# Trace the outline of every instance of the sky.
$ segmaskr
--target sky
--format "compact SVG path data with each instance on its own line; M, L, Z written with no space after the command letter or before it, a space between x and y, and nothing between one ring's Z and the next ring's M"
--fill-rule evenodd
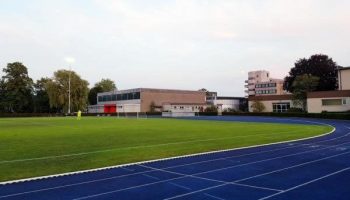
M220 96L244 96L244 81L247 77L247 72L254 70L269 70L274 78L284 78L298 59L321 53L328 55L341 66L350 66L350 0L124 0L0 0L0 67L5 68L7 63L19 61L28 67L29 75L35 80L44 77L52 77L54 71L71 66L82 78L89 81L91 87L104 77L115 81L119 90L140 87L196 90L203 88L213 91L217 91Z

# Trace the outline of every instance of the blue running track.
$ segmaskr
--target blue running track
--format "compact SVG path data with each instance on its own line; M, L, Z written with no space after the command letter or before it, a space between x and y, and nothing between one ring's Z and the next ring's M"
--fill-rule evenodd
M96 171L15 183L0 185L0 199L32 199L36 200L43 199L74 199L78 200L87 199L125 199L132 200L149 199L153 200L164 199L226 200L231 199L264 199L277 200L283 199L296 200L312 199L337 200L350 200L350 121L305 119L297 118L235 117L200 117L196 119L213 120L240 121L286 123L323 123L331 125L337 129L334 133L312 139L243 149L233 150L207 154L132 165Z

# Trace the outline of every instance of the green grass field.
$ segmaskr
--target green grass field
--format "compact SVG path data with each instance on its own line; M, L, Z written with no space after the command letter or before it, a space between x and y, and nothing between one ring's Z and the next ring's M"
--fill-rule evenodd
M134 162L209 151L248 146L294 139L313 136L330 131L332 127L313 125L298 125L230 122L166 119L133 119L86 117L79 121L73 118L0 118L0 181L4 181L74 171Z

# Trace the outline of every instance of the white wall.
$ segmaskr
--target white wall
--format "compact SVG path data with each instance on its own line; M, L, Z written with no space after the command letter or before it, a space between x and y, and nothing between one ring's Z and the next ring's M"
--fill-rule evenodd
M290 103L290 107L292 108L293 107L297 107L297 106L293 104L292 100L272 100L268 101L259 101L264 104L265 108L266 109L262 112L273 112L273 103ZM249 108L249 112L253 112L253 110L251 106L252 105L254 101L249 101L248 104Z
M213 104L217 106L218 105L222 105L221 107L222 111L229 109L239 110L240 101L237 99L217 99L213 101Z
M347 97L348 99L347 104L343 105L331 105L323 106L322 103L322 99L340 99L347 98L345 97L334 97L332 98L309 98L307 99L308 111L310 113L321 113L322 111L333 112L340 112L349 111L350 109L350 97Z

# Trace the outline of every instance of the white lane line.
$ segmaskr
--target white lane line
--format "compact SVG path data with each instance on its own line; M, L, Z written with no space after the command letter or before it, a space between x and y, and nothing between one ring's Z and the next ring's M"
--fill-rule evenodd
M247 163L242 164L238 165L236 165L228 167L221 168L213 170L211 170L203 172L192 174L195 175L204 174L213 172L218 171L234 168L248 165L253 164L264 162L272 160L274 160L282 158L290 157L292 156L304 154L317 151L323 150L336 147L336 146L340 146L345 144L349 144L350 142L345 142L347 143L338 144L340 145L335 145L323 148L312 150L301 152L293 154L283 155L285 156L279 156L271 158L261 160Z
M302 163L300 164L294 165L284 168L283 168L276 170L261 174L260 174L253 176L242 179L241 179L234 181L236 183L251 179L258 177L264 176L265 175L272 174L278 172L283 171L294 168L306 165L317 162L340 156L348 154L350 154L350 151L349 151L347 152L346 152L338 154L331 156L325 157L320 159L314 160L307 162Z
M304 183L288 189L272 195L265 197L259 199L259 200L263 200L268 199L275 196L291 191L304 186L318 181L329 177L343 172L349 170L350 170L350 167L346 167L348 168L345 168L341 170L334 172L318 178Z
M350 132L346 133L345 135L337 137L323 141L316 142L312 143L303 143L301 144L309 145L316 144L324 142L327 142L335 140L342 138L347 137L350 135Z
M320 135L304 138L291 140L278 142L269 143L265 144L248 146L229 149L211 151L207 152L197 153L185 155L171 157L158 159L142 161L138 162L124 164L111 166L92 169L84 170L77 171L51 175L22 179L10 181L0 182L0 185L10 184L15 183L43 179L57 177L71 175L84 173L88 172L92 172L109 169L140 164L151 163L153 162L164 161L183 158L198 156L231 151L261 147L280 144L287 144L291 142L295 142L299 141L308 140L313 138L317 138L328 135L336 131L335 127L328 124L324 124L326 125L333 128L332 130L326 133Z
M52 159L70 157L87 155L114 151L130 149L148 148L164 146L180 144L194 143L199 142L204 142L222 140L237 138L241 138L255 136L263 136L274 135L284 133L288 134L289 133L293 133L297 131L292 131L288 132L280 132L276 133L260 134L245 135L230 137L215 138L199 140L193 140L187 141L189 140L178 142L165 143L153 145L145 145L128 147L118 148L114 148L102 150L93 151L76 153L61 155L48 156L29 158L10 160L8 160L0 161L0 164L4 164L22 162Z
M163 199L165 200L169 200L178 198L186 196L197 193L205 191L212 189L213 189L227 185L229 184L227 183L223 184L221 184L219 185L213 186L199 190L198 190L191 192L179 195L174 196L169 198Z
M204 193L204 195L212 198L218 200L226 200L224 199L219 197L206 193Z
M268 190L276 192L279 192L284 191L282 190L271 188L257 186L246 184L242 184L234 182L227 182L230 184L240 186L248 187L257 189Z
M177 177L175 178L168 179L166 180L158 181L150 183L134 186L117 190L109 191L101 193L91 195L87 196L80 197L73 199L76 200L87 199L101 196L105 195L119 192L132 189L148 186L156 184L162 183L179 179L184 178L182 177Z
M150 178L154 180L161 180L157 177L146 174L141 174L144 176Z
M172 182L170 182L168 183L177 187L191 191L192 189L188 187L183 186Z
M259 189L276 191L282 191L277 189L264 187L250 185L246 184L237 183L233 182L228 182L214 179L208 178L203 177L195 176L195 174L189 175L181 173L169 171L162 169L150 167L150 169L152 169L160 171L167 173L169 173L179 175L183 177L191 177L193 178L205 180L213 182L224 183L235 185L249 187ZM143 167L148 167L146 166L145 166Z
M330 174L329 174L320 178L316 179L313 180L300 185L299 185L287 190L281 190L277 193L273 195L268 196L261 199L259 200L263 200L269 198L278 194L280 194L302 186L316 181L322 179L331 175L336 174L334 173ZM217 186L205 188L204 189L195 191L180 195L175 196L167 199L167 200L174 199L181 197L186 196L200 192L208 190L219 187L230 184L229 183L229 182ZM337 173L339 173L346 170L350 169L350 167L336 172ZM346 153L344 153L340 154L337 156L342 155ZM347 152L348 155L350 152ZM334 155L333 157L335 157Z
M19 193L10 194L5 196L0 196L0 198L15 196L32 193L45 191L50 190L58 189L68 187L92 183L99 182L112 179L125 177L135 175L141 174L153 171L160 170L166 171L167 170L154 168L140 164L138 165L141 166L154 170L145 171L137 173L130 174L102 179L100 179L89 181L71 184L59 186L48 188L23 192ZM303 154L316 151L322 150L339 146L350 143L350 142L346 142L338 145L335 145L327 147L321 149L306 151L294 154L284 155L286 156L281 156L263 160L246 163L229 167L212 170L194 174L190 175L185 175L188 176L193 176L207 173L215 171L223 170L225 169L239 167L248 165L262 162L276 159L286 157ZM179 176L183 174L177 173ZM175 174L176 174L176 172L171 172Z

